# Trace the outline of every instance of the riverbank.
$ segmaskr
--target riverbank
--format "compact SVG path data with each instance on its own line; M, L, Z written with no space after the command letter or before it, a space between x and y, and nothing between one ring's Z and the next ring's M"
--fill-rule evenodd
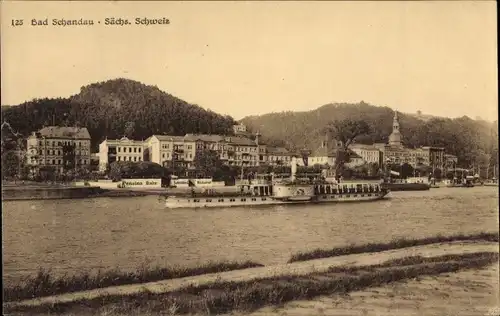
M325 295L309 300L298 300L286 303L282 306L272 306L261 308L253 312L232 312L230 316L257 316L280 315L309 316L313 315L332 316L388 315L415 315L438 316L448 315L459 316L495 316L500 315L499 290L499 265L495 263L487 267L429 276L420 276L414 279L396 282L382 286L369 288L344 295L340 294ZM114 316L127 314L114 313Z
M14 186L2 187L2 201L9 201L36 200L80 199L102 197L134 197L152 195L158 195L158 192L152 192L136 190L119 189L113 190L90 186L86 187L76 187L68 185L20 185Z
M94 314L121 315L139 311L143 315L151 315L170 310L178 314L200 313L224 313L236 310L251 311L267 305L279 305L290 301L302 299L313 299L322 295L347 294L351 292L425 276L487 267L498 260L498 244L489 242L461 242L429 245L381 252L374 254L358 254L299 262L276 266L262 267L141 284L122 286L60 295L4 304L5 312L25 315L44 314L81 315Z

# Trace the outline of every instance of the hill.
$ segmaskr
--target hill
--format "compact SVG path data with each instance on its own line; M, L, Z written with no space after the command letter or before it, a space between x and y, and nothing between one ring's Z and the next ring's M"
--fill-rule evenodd
M231 133L231 127L235 123L232 117L221 115L185 101L160 90L155 86L146 85L139 82L127 79L121 78L95 83L82 87L79 93L68 98L46 99L37 99L15 106L1 107L3 120L9 122L13 129L26 136L46 125L72 125L76 124L87 127L91 135L93 149L97 150L97 145L105 138L118 138L126 135L135 139L145 139L152 134L159 134L182 135L190 133L224 134Z
M377 142L386 142L392 130L392 124L394 112L391 108L371 105L365 102L361 102L356 104L340 103L324 105L314 110L305 112L291 112L273 113L257 116L249 116L240 121L253 131L258 131L265 136L268 142L284 143L287 147L299 149L308 148L313 150L320 146L321 142L325 137L325 129L330 122L347 118L365 120L371 126L372 134L357 139L359 143L371 144ZM498 147L498 129L497 122L492 123L463 117L454 119L426 116L424 120L420 116L412 114L398 113L404 144L409 147L430 146L445 147L447 152L458 156L462 165L467 166L479 161L486 154L491 156L492 165L497 163Z

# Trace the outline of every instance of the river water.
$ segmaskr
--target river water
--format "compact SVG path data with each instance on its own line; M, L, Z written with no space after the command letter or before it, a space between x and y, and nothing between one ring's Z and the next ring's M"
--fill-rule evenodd
M373 202L296 206L276 206L257 208L193 209L167 210L154 196L127 198L104 198L68 200L22 201L3 202L3 241L4 281L14 281L22 276L34 274L39 268L51 269L56 274L71 274L90 270L119 268L125 270L134 269L145 263L164 266L177 265L192 266L209 261L234 260L250 260L265 264L285 263L292 253L319 248L327 248L355 243L382 242L401 237L424 237L433 235L498 231L498 191L496 187L475 187L471 188L443 188L411 192L392 192L387 199Z

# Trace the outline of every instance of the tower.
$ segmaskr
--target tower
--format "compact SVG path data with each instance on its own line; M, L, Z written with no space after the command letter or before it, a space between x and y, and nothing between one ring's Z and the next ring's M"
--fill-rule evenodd
M395 112L393 120L393 130L390 136L389 137L389 145L391 146L395 146L399 147L402 146L401 139L402 137L400 131L400 124L399 126L398 116L397 112Z

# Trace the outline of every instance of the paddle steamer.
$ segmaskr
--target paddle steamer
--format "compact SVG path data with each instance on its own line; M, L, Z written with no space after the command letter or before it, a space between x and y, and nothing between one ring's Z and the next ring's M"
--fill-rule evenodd
M218 192L213 189L209 189L205 192L200 194L187 194L173 195L165 197L165 204L167 208L195 208L218 207L274 205L295 204L335 203L342 202L371 201L383 199L390 191L383 181L377 182L352 182L344 183L320 181L322 182L296 181L295 176L296 168L293 167L295 165L292 161L292 176L289 182L277 183L272 181L266 182L259 181L257 182L239 186L239 192L229 193Z

